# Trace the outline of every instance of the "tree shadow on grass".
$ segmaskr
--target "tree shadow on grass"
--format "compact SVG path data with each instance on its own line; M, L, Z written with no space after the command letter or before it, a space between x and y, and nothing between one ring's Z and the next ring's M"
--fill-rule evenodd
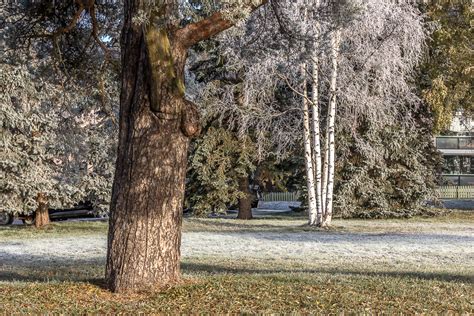
M397 243L411 243L414 245L424 245L428 250L430 244L435 245L443 244L454 245L465 245L474 244L474 237L460 234L444 234L432 232L420 233L390 232L358 232L344 231L342 227L338 230L334 230L326 231L321 229L317 230L310 228L306 229L302 227L295 231L290 230L286 231L282 229L268 234L256 234L252 236L258 239L275 241L306 242L330 243L347 242L357 244L367 244L371 242L379 243L384 241L388 245L393 245ZM310 232L315 232L315 234L296 234L299 233Z
M292 225L277 224L277 219L274 224L264 223L258 223L270 219L274 220L274 218L255 218L250 221L246 221L231 219L226 219L214 220L194 218L191 223L186 223L184 227L184 231L191 232L201 232L205 231L223 233L244 232L252 232L256 233L261 232L293 232L314 231L318 230L327 231L327 230L316 229L305 224L299 225L298 224ZM197 228L192 226L197 225Z
M79 282L88 283L105 289L105 279L96 277L90 278L86 277L48 276L44 274L26 274L20 273L13 271L0 271L0 282L33 282L38 283L61 282Z
M48 257L26 254L17 255L6 257L0 250L0 258L4 259L0 266L0 282L13 282L17 281L22 282L49 282L53 281L58 282L68 281L77 282L86 282L98 285L103 281L105 263L105 259L101 256L96 257L92 257L88 259L53 257Z
M364 240L368 241L383 238L391 241L392 238L413 239L414 242L422 244L426 242L442 242L447 243L452 242L465 243L467 244L474 243L474 237L469 235L452 233L446 234L434 232L386 231L352 231L350 227L335 225L329 228L312 227L306 224L295 224L292 225L278 224L278 220L273 223L259 223L258 218L248 222L233 220L212 221L205 219L193 219L194 224L199 226L184 230L190 232L200 232L207 231L215 233L231 235L244 233L255 233L255 238L280 241L294 241L292 237L292 233L313 233L315 234L302 235L301 241L308 241L317 240L318 242L333 241L333 237L346 237L347 241Z
M245 275L257 275L292 274L316 274L357 276L368 277L383 277L400 278L413 279L432 280L448 282L456 282L474 284L474 276L466 274L458 274L446 272L403 271L367 271L351 269L329 268L263 268L253 267L249 268L237 267L229 267L224 265L189 262L185 262L181 264L182 272L193 274L203 274L217 275L222 274Z
M278 267L265 267L259 268L255 262L249 264L249 268L240 266L232 267L223 264L213 263L183 262L180 267L185 274L198 275L208 275L261 276L305 274L314 275L340 276L381 277L399 278L417 280L415 279L474 284L474 276L468 274L444 272L408 271L372 271L352 269L330 268L308 268L296 267L292 268ZM46 265L42 267L24 265L0 267L0 282L37 282L41 283L54 282L83 282L92 284L105 289L104 277L102 277L104 264L99 262L87 265L80 261L76 262L72 261L66 266L61 267ZM95 271L89 275L88 271Z

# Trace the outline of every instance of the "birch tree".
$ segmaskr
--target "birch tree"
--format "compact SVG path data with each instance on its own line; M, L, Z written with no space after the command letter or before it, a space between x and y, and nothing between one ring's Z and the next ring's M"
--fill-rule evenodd
M309 225L330 226L332 215L336 152L335 131L338 127L346 130L349 134L356 133L356 127L366 119L376 126L383 126L397 118L404 117L403 124L410 124L411 119L405 110L416 105L419 100L412 87L411 82L423 47L424 37L422 18L414 6L405 3L399 4L388 1L354 1L343 2L284 2L272 3L271 9L256 15L243 26L241 33L258 33L258 38L243 41L232 36L223 39L225 48L224 54L233 66L245 73L240 91L244 91L243 103L237 105L224 96L235 94L235 87L201 86L197 95L211 105L208 111L222 113L229 117L234 117L234 122L242 132L250 128L260 131L262 135L269 135L279 154L284 155L285 149L294 146L296 139L302 139L306 160L309 213ZM212 101L216 94L225 97L219 101ZM285 98L277 96L283 91ZM278 27L279 33L273 32Z
M308 196L308 203L310 222L317 221L316 215L321 213L317 211L322 207L321 195L317 189L321 188L321 183L315 184L315 175L314 168L320 166L320 164L315 164L311 142L312 140L312 131L310 125L310 117L307 87L307 80L303 79L302 86L303 96L302 94L303 114L303 134L304 150L306 173ZM304 62L301 67L301 77L306 78L307 67ZM313 104L313 111L315 107ZM313 124L313 130L314 128L314 122Z
M389 123L391 119L403 113L407 106L412 105L418 100L409 84L420 56L424 38L421 17L411 5L403 4L364 2L353 1L347 10L355 9L354 17L347 21L341 20L340 12L332 11L332 26L329 32L330 42L327 63L327 73L329 80L327 87L327 102L326 133L323 160L314 159L312 164L323 165L322 180L322 217L311 216L312 212L319 212L310 208L310 225L326 227L330 226L333 212L333 199L335 172L335 134L337 113L342 114L348 127L357 125L347 119L357 119L351 113L367 118L376 125ZM355 102L347 102L356 92L361 98L361 92L352 88L354 83L367 92L364 97L354 101L369 103L361 106ZM383 61L384 55L394 58L390 61ZM384 82L386 76L391 78L392 82ZM319 119L318 111L313 111L313 115ZM318 133L314 128L312 132L315 138ZM408 33L414 37L407 41ZM337 111L337 107L342 105L342 111ZM318 86L314 86L313 91L317 92ZM352 77L347 77L349 69ZM319 151L315 143L315 152ZM347 19L347 15L342 17Z
M335 174L335 128L336 118L337 96L337 87L339 47L341 39L341 35L339 30L334 30L331 35L331 66L332 64L329 92L329 105L327 122L326 143L325 148L324 171L323 179L326 180L322 183L323 187L322 197L323 196L322 210L323 214L319 222L311 222L310 225L329 226L331 222L333 209L334 176Z

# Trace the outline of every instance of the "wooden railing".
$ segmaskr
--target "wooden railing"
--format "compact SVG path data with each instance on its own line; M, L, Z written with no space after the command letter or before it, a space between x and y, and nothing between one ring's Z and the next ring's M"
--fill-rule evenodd
M438 188L438 192L440 196L440 198L445 199L474 199L474 186L442 186Z

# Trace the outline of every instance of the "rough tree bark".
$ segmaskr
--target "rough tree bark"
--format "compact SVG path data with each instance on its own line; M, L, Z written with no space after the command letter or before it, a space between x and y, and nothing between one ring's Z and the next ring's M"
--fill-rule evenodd
M184 71L187 49L198 42L208 38L232 26L219 12L203 20L181 28L162 24L167 17L166 6L152 9L157 16L153 16L147 27L132 23L133 17L138 15L139 9L151 11L140 0L127 0L124 4L124 23L121 40L122 56L122 81L120 107L120 125L117 161L111 202L106 270L106 282L109 289L115 292L133 292L177 282L180 276L179 270L182 210L189 138L197 134L199 130L197 109L190 102L184 99Z
M253 194L250 192L249 187L249 181L248 177L243 177L239 179L239 190L245 194L245 197L240 198L239 201L239 207L238 214L237 218L240 219L249 220L253 218L252 213L252 206Z
M119 143L111 206L111 213L109 227L106 278L108 287L114 292L126 292L179 281L179 257L181 217L188 144L188 137L182 132L185 126L181 123L185 114L196 112L184 102L181 90L183 68L186 54L184 49L171 44L167 30L159 30L151 29L146 32L131 23L132 10L126 10L126 19L122 37L122 87L121 98Z
M35 221L34 219L35 227L38 228L43 227L49 224L50 222L49 214L48 209L48 202L47 195L44 193L38 193L37 196L37 200L38 206L35 212Z

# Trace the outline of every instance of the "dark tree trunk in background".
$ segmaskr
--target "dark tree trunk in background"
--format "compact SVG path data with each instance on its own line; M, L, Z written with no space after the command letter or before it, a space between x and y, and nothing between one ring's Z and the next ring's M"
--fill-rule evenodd
M239 179L239 190L245 194L245 197L239 199L239 209L237 218L239 219L243 219L248 220L253 218L252 213L252 209L251 207L253 199L253 194L250 192L249 187L249 182L248 177L243 177Z
M50 222L50 221L48 209L48 201L47 197L45 193L38 193L37 195L37 199L38 207L35 212L35 221L34 219L35 227L38 228L43 227L51 223Z

